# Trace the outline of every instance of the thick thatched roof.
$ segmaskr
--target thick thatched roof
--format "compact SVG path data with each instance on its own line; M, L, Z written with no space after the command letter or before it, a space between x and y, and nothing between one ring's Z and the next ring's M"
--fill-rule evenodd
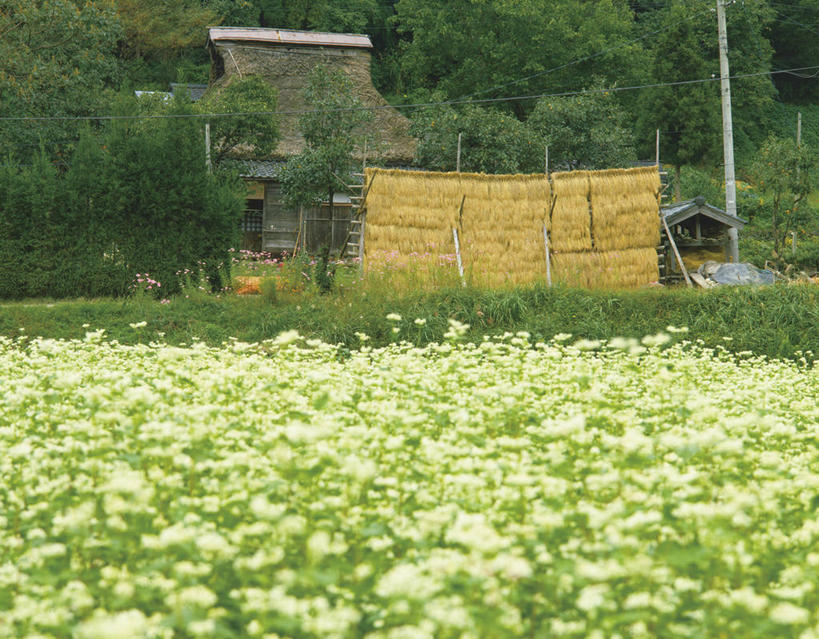
M211 55L211 78L209 91L217 91L237 78L249 75L258 75L268 80L278 91L278 110L291 112L309 109L302 94L310 72L316 65L321 64L340 70L351 79L357 95L364 105L383 108L374 109L372 121L363 127L362 136L368 139L368 158L390 164L404 164L412 162L416 143L409 133L409 121L396 110L390 107L373 85L370 74L370 45L367 36L351 34L331 34L273 29L254 29L221 27L210 29L208 45ZM298 129L298 115L289 114L281 116L280 129L282 137L275 154L279 157L287 157L301 151L305 142Z

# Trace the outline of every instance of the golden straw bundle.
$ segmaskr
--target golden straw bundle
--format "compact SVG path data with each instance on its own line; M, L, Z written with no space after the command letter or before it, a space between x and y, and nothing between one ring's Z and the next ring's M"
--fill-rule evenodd
M631 169L616 169L592 172L590 176L590 183L593 243L596 250L607 251L622 249L655 247L660 241L659 207L659 192L660 184L657 166Z
M653 247L600 252L562 253L553 255L553 281L586 288L636 288L656 282L659 278L657 251Z
M461 230L462 246L465 268L472 282L480 285L493 286L528 283L545 277L546 270L543 225L546 221L550 195L549 183L545 175L488 175L462 174L461 187L465 196Z
M589 209L589 173L585 171L556 173L552 175L554 198L554 203L551 214L551 246L557 252L571 252L588 251L592 250L591 229L591 221Z

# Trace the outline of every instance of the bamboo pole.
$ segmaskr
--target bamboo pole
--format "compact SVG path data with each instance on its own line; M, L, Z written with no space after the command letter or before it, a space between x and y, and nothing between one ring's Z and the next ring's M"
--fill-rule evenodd
M212 173L211 150L211 136L210 123L205 123L205 140L206 160L206 164L208 173Z
M458 234L457 230L453 225L452 229L456 252L457 263L459 271L462 287L466 287L466 283L464 277L464 273L459 242Z
M655 155L656 160L656 164L659 168L660 164L660 131L659 127L656 131Z
M551 288L552 284L551 274L550 257L550 253L548 233L545 223L544 222L543 228L544 242L545 246L546 264L547 283Z
M456 172L460 172L461 162L461 149L462 133L459 133L458 136L457 150L456 165Z

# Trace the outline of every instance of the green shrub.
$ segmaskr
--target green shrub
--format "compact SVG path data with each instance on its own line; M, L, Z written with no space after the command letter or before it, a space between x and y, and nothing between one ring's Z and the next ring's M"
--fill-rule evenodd
M192 117L118 121L100 134L86 130L80 137L66 171L61 172L42 150L25 165L10 157L0 168L0 298L114 296L125 294L137 273L147 273L162 284L163 296L181 290L180 272L203 272L212 290L221 290L229 279L230 249L236 243L243 202L243 186L234 174L207 172L201 124ZM176 103L166 108L165 115L187 115L192 106Z

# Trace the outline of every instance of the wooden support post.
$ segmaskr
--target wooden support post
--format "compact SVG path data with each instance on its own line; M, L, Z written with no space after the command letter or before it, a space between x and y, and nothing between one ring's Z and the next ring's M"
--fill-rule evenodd
M452 229L456 252L457 263L459 271L462 287L466 287L466 283L464 277L464 273L459 242L458 234L457 230L453 225Z
M552 286L551 274L550 257L550 251L548 233L545 222L543 228L544 242L545 246L546 264L546 268L547 282L548 286Z
M458 136L457 150L456 165L456 172L460 172L461 160L461 149L462 133L459 133Z
M547 144L545 147L545 173L548 177L549 171L549 147Z
M688 287L693 287L692 281L684 264L670 230L664 216L661 213L661 219L666 233L678 263L681 269Z
M791 231L792 243L792 255L795 256L797 251L797 232L795 231Z

